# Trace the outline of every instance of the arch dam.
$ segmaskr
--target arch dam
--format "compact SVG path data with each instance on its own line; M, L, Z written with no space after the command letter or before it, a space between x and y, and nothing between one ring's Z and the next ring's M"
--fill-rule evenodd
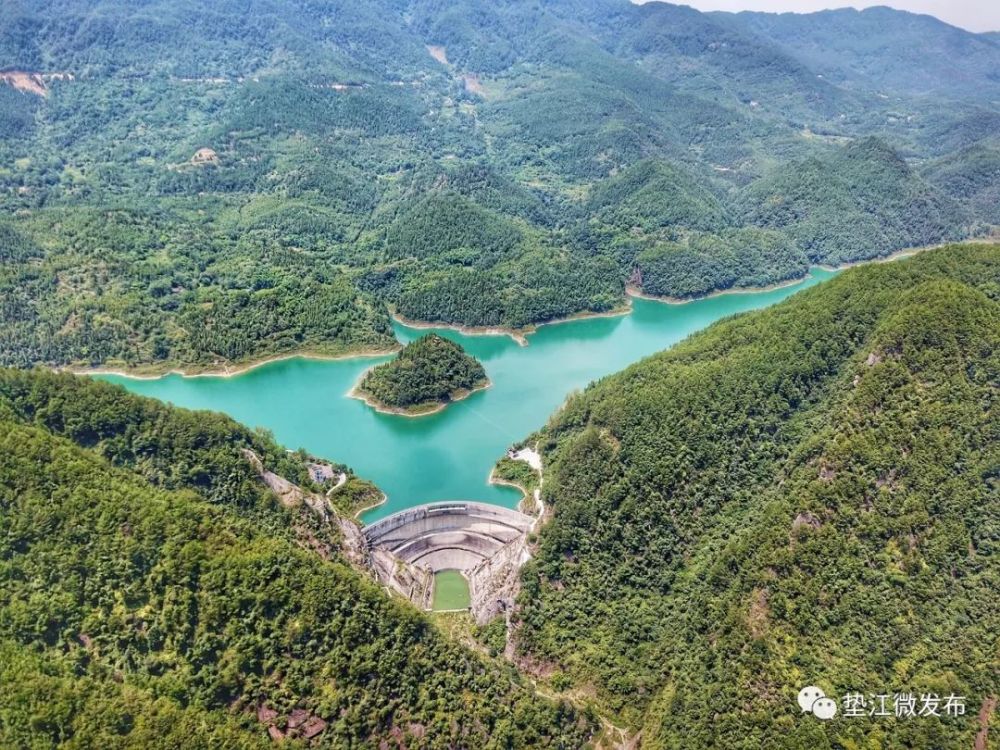
M455 501L425 504L404 510L382 519L362 529L368 552L369 565L382 584L408 598L422 608L430 609L433 594L434 574L443 570L459 570L468 580L472 613L478 623L486 622L499 612L509 609L517 590L520 568L530 557L526 538L538 519L519 511L483 503Z

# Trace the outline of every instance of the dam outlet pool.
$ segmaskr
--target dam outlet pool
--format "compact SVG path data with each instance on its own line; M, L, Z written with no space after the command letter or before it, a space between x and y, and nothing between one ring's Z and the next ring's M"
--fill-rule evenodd
M434 577L434 584L432 610L439 611L463 610L469 608L471 604L470 590L468 581L460 571L454 570L443 570L436 573Z

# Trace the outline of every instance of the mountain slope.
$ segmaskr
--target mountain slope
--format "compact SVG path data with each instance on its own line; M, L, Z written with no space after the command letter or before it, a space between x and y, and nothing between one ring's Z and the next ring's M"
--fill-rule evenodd
M726 212L716 197L685 172L666 162L645 159L599 184L589 196L587 209L594 219L627 230L639 228L650 230L671 226L708 230L721 228L727 224Z
M144 0L123 4L101 0L45 0L29 3L8 0L2 7L6 22L0 33L0 54L6 67L73 69L79 75L167 73L186 78L252 75L283 68L309 75L339 75L368 78L377 73L391 73L427 59L422 45L405 31L399 12L405 4L390 0L371 0L361 4L336 1L314 4L295 0L291 3L256 0L251 5L235 0L220 0L207 7L169 0ZM391 56L383 54L386 49L394 50Z
M242 748L273 746L267 732L289 732L290 747L305 747L302 737L317 732L311 747L378 746L380 742L402 742L422 747L473 746L480 747L581 746L589 732L589 721L570 709L537 698L510 668L488 661L447 640L422 614L393 599L346 564L336 549L338 531L302 504L283 505L257 481L241 449L254 449L269 466L297 478L295 457L220 415L185 412L129 395L114 387L46 373L0 370L0 653L5 654L0 671L0 745L7 747L187 747Z
M567 24L579 24L607 50L620 59L632 60L648 73L672 84L682 91L699 95L724 104L738 112L747 108L774 116L770 126L776 131L803 121L826 122L846 110L856 109L861 103L853 94L844 91L819 78L796 58L771 41L730 22L730 17L702 13L686 6L660 2L633 4L614 2L587 3L562 0L551 4L554 11Z
M954 200L967 207L971 215L981 221L995 226L1000 220L1000 144L979 144L945 158L930 163L921 171L924 178Z
M673 349L644 361L573 396L538 437L546 464L544 495L554 514L541 533L537 555L524 571L518 638L524 664L552 677L553 685L591 691L642 735L642 747L782 748L971 746L978 726L975 716L996 689L995 634L1000 626L995 590L1000 583L995 531L1000 521L997 384L1000 370L1000 247L968 246L932 251L907 261L855 269L772 308L719 323ZM814 683L838 699L846 693L924 692L967 696L968 716L937 720L836 719L827 725L801 715L795 701L799 688Z
M147 371L220 369L295 351L333 354L394 347L387 312L455 324L522 327L586 311L602 312L622 306L641 252L664 277L656 288L678 294L789 278L805 256L838 262L872 258L902 246L968 236L992 216L983 206L996 186L985 154L1000 114L987 82L992 41L973 37L967 58L908 57L907 72L939 80L958 68L974 83L939 96L918 96L908 79L887 80L877 93L847 77L834 80L776 29L771 37L741 17L712 15L660 2L637 6L625 0L505 0L491 4L421 0L195 2L191 0L45 0L36 4L0 2L0 244L18 235L41 255L0 262L0 365L108 365ZM959 163L978 180L975 224L895 163L911 169L930 160ZM833 146L873 137L887 144L876 180L838 163ZM945 31L906 14L888 14L880 23L897 46L925 38L942 49ZM781 235L736 254L719 237L690 253L690 234L767 228ZM793 192L804 222L773 215L773 189ZM896 47L866 49L858 42L867 64L895 68ZM837 14L813 19L817 46L843 25ZM852 196L854 179L863 180L861 201Z
M857 10L845 8L808 14L783 13L779 14L743 12L735 16L736 22L789 51L827 79L850 86L921 95L940 95L951 97L972 94L995 100L1000 94L1000 45L985 37L947 24L931 16L900 11L883 6Z
M785 167L749 186L740 198L743 218L747 223L784 230L814 262L838 264L852 260L882 256L903 248L922 246L959 238L966 219L960 205L924 182L902 158L882 141L866 139L851 143L832 154Z
M747 228L724 231L718 234L695 233L680 239L653 242L635 256L632 283L638 291L660 297L689 298L736 287L760 287L806 276L810 262L801 250L779 232Z

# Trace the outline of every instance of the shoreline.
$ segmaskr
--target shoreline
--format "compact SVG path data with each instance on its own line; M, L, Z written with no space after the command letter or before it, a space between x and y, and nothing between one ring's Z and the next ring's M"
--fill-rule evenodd
M539 517L536 513L527 511L524 507L530 499L533 499L533 494L528 491L525 487L513 481L500 478L495 476L495 467L490 470L487 480L487 485L504 486L513 488L521 492L522 496L517 504L516 509L525 514Z
M905 248L883 256L848 262L837 266L813 262L803 276L777 282L769 285L753 287L733 287L715 290L702 295L686 297L659 296L642 292L630 284L626 286L626 293L631 297L669 304L679 305L699 301L730 294L754 294L765 293L790 287L808 280L812 277L812 270L817 269L829 272L839 272L860 266L878 263L887 263L912 257L924 252L954 244L961 244L975 240L967 240L957 243L948 243L912 248Z
M362 514L375 509L383 505L388 502L388 495L383 491L380 499L355 511L352 517L353 519L361 524L362 528L367 525L361 518Z
M725 289L714 290L705 294L691 297L683 297L663 296L646 293L641 291L632 285L626 285L626 294L630 297L672 305L681 305L727 295L736 294L762 294L794 286L812 278L812 269L821 266L811 266L809 271L803 276L774 283L770 285L754 287L732 287Z
M826 264L815 264L814 267L827 271L841 271L867 264L887 263L912 257L924 252L956 244L963 244L977 242L991 242L987 240L980 240L971 239L958 242L952 242L913 248L905 248L884 256L849 262L835 266Z
M496 468L495 466L491 469L487 479L487 484L490 485L504 486L511 487L520 491L523 495L522 500L527 499L530 494L524 486L514 481L501 478L496 476Z
M632 310L632 302L627 296L626 301L620 306L608 311L580 311L567 316L537 323L522 328L473 326L440 322L417 321L405 317L390 308L390 316L393 321L407 328L418 330L436 329L451 330L469 336L506 336L511 338L523 348L529 345L529 337L545 326L556 325L597 318L619 317L630 314Z
M370 408L379 413L394 416L413 418L428 416L442 412L451 405L461 402L478 392L486 390L493 386L493 382L489 378L483 383L471 389L459 391L446 402L437 402L434 407L424 411L410 411L405 409L391 407L376 401L360 390L360 385L364 378L375 366L367 368L358 378L346 394L347 397L361 401Z
M527 335L537 332L538 329L547 326L551 326L591 319L609 318L625 316L630 314L633 310L632 299L626 296L626 300L622 305L607 311L598 312L596 311L582 311L563 317L541 322L531 328L530 330L526 329Z
M407 318L391 307L388 309L391 320L405 327L417 330L439 329L452 330L468 336L507 336L523 347L528 345L526 335L534 330L526 329L517 329L499 326L474 326L442 322L424 321L419 321Z
M235 366L227 366L222 369L188 370L176 367L164 370L152 367L148 373L144 368L133 370L110 367L87 367L63 366L50 368L57 372L67 372L77 375L87 376L100 375L113 375L136 380L157 380L172 375L178 375L184 378L228 378L240 376L261 367L283 361L294 359L301 359L315 361L335 361L372 358L387 356L397 353L401 347L390 349L363 350L338 354L326 354L306 349L279 355L274 355Z
M644 293L630 284L625 287L626 302L608 312L582 311L563 317L545 321L518 329L500 326L472 326L439 322L413 320L401 315L390 306L388 313L393 321L405 327L417 330L438 329L451 330L468 336L508 336L524 348L530 344L528 337L544 326L556 325L594 318L615 317L629 314L633 309L632 301L637 298L664 304L679 305L729 294L754 294L770 292L796 285L810 279L813 269L836 272L874 263L886 263L904 259L938 248L969 243L994 243L999 241L992 238L971 238L964 240L899 250L884 256L849 262L835 266L819 263L811 265L805 275L761 287L735 287L717 290L695 297L680 297L660 296ZM203 368L185 369L181 367L160 368L153 365L136 368L61 366L49 367L54 371L86 376L111 375L137 380L157 380L174 374L186 378L211 377L227 378L240 376L260 367L291 359L333 361L382 357L397 353L403 346L397 342L396 347L329 354L305 349L270 356L235 365L227 365L219 369ZM402 416L423 416L436 413L441 409L415 414L404 414L380 409L374 404L368 405L382 412ZM349 391L348 396L359 398Z

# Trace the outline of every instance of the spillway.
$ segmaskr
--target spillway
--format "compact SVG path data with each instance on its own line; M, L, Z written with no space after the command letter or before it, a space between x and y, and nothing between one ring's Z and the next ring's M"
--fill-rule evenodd
M425 608L430 608L434 573L444 570L458 570L469 580L472 612L480 622L510 606L520 567L529 556L525 537L537 519L518 511L494 505L472 502L440 502L416 506L384 518L363 529L372 568L380 582Z

